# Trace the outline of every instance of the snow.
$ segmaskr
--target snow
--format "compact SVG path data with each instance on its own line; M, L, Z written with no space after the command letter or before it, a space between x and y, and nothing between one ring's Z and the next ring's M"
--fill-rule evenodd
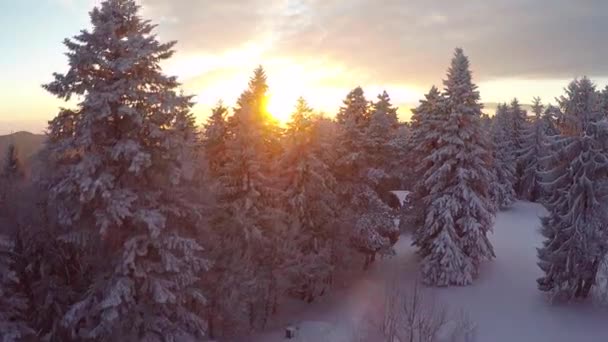
M405 205L406 204L411 193L410 191L402 190L394 190L396 191L391 191L398 199L401 205Z
M496 259L483 265L479 277L470 287L425 288L429 295L434 295L454 311L465 310L477 326L477 341L506 342L518 341L587 342L608 341L607 309L584 303L562 305L550 304L543 293L537 289L536 279L543 274L537 265L536 248L540 246L542 238L538 231L540 224L539 217L547 213L541 205L527 202L518 202L509 210L498 213L493 233L490 238L495 248ZM242 341L284 341L284 327L291 324L299 328L296 341L356 341L356 335L365 329L371 318L366 313L376 311L383 303L385 282L395 272L401 272L405 280L405 287L413 283L418 273L418 262L409 238L403 236L395 247L397 254L394 258L379 260L367 273L355 275L355 280L346 289L339 289L311 304L301 304L295 301L287 308L280 312L273 327L267 332L248 337Z

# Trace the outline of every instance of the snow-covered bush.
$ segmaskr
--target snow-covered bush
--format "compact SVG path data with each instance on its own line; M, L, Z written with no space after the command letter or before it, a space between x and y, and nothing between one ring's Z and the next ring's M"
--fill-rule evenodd
M406 279L395 270L394 275L386 280L384 292L384 302L381 308L381 312L368 312L370 325L361 325L357 333L358 341L411 342L471 342L476 341L476 325L470 318L467 312L462 310L452 311L446 303L440 302L432 295L427 294L423 286L417 281L410 285L406 284Z

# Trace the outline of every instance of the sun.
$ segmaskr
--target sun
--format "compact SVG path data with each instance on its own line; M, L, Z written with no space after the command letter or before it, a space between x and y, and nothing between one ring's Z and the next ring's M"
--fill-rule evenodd
M297 96L292 94L288 94L283 91L275 91L268 95L266 106L266 110L281 124L285 124L290 120L296 104Z

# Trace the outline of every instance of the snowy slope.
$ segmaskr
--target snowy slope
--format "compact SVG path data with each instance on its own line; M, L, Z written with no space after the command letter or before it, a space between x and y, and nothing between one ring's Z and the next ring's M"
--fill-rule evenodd
M519 202L510 210L499 213L491 239L494 245L497 259L483 266L479 279L470 287L456 287L426 290L454 310L465 309L478 326L477 337L480 342L546 341L557 342L597 342L608 341L608 309L594 307L589 304L551 305L536 288L536 279L541 275L536 263L536 247L540 245L541 238L538 232L539 217L545 213L543 207L534 203ZM369 312L377 312L384 300L385 280L397 271L407 280L404 286L408 286L415 280L417 273L417 260L408 238L402 238L396 246L397 257L379 261L370 272L363 274L346 289L335 291L321 301L306 305L296 303L281 314L273 330L242 340L253 341L284 341L282 326L288 323L300 326L299 338L294 341L356 341L355 335L361 332L370 321Z

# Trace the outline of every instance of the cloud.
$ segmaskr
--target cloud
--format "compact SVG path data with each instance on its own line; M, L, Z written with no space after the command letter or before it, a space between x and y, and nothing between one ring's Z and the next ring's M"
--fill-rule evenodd
M302 60L329 59L347 67L351 72L360 74L361 82L399 82L410 79L420 82L438 83L444 74L454 47L461 45L470 56L477 78L486 80L504 77L537 78L567 78L579 75L608 76L608 45L603 37L608 30L608 2L599 0L572 1L568 0L540 1L508 0L487 1L479 0L466 1L384 0L241 0L141 0L147 13L161 23L160 30L162 38L179 40L178 49L193 52L219 54L236 47L262 39L272 41L265 57L298 58Z

